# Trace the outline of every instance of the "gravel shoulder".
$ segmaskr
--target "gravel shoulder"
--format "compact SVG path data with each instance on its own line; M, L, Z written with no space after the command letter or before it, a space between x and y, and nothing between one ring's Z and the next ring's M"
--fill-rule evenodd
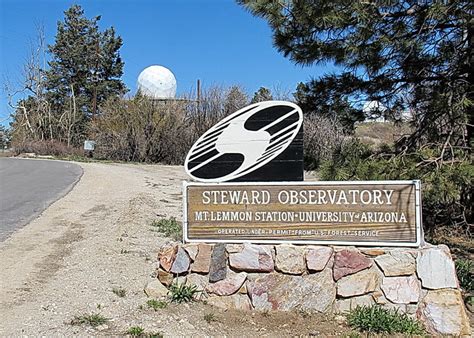
M164 217L175 217L181 221L181 183L186 177L182 167L151 165L78 163L84 170L82 178L68 194L54 203L38 217L0 244L0 336L37 335L49 336L54 335L122 335L132 326L140 326L150 333L159 332L166 336L211 335L257 335L272 336L301 335L332 335L347 332L347 328L325 317L299 313L266 313L223 311L201 302L186 304L171 304L165 309L154 311L143 306L147 300L142 288L151 278L157 266L157 251L169 239L154 231L150 224L154 220ZM107 323L96 328L85 325L71 325L71 320L77 315L99 313L109 319ZM119 297L112 292L113 288L123 288L126 292L126 297ZM211 313L213 320L208 322L203 317Z

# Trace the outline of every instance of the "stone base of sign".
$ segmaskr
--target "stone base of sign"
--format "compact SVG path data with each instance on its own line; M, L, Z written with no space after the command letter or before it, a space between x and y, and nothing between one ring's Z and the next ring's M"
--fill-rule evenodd
M246 310L296 310L327 313L343 313L362 305L378 304L384 308L395 309L424 321L428 331L434 334L451 335L470 335L471 329L459 287L453 262L448 247L443 245L435 246L428 245L420 249L406 248L370 248L280 245L232 244L203 244L171 244L161 249L158 256L159 264L156 276L163 285L169 286L172 281L197 286L202 292L201 297L205 297L207 302L218 307Z

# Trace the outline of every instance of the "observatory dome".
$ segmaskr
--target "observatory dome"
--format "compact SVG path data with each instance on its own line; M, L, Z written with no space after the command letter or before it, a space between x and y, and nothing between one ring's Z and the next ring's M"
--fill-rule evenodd
M144 69L140 74L138 78L138 88L140 92L144 95L154 99L171 99L175 97L177 84L176 79L172 72L168 69L162 66L157 65L153 65Z

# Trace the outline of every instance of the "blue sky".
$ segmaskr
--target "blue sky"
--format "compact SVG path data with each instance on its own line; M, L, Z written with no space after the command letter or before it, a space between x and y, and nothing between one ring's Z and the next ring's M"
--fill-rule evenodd
M264 20L254 17L233 1L229 0L93 0L87 1L53 0L0 0L0 82L2 88L0 102L0 121L10 114L3 88L7 78L12 84L21 80L21 68L28 54L29 41L35 38L35 28L37 24L44 25L47 43L54 43L57 21L62 20L64 11L73 4L79 4L83 7L88 18L98 15L102 16L100 23L101 28L113 26L124 41L121 54L125 64L123 79L133 94L136 90L136 80L141 70L152 64L159 64L171 69L177 78L178 94L188 93L195 88L197 79L201 79L203 86L220 85L228 86L235 84L241 85L248 93L252 93L262 86L270 88L278 87L293 92L297 83L320 75L329 68L322 66L303 67L294 65L273 47L270 28Z

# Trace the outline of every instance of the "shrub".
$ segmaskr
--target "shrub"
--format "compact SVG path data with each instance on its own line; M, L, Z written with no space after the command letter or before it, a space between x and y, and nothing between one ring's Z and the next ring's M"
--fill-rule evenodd
M81 325L85 324L94 327L101 325L107 322L108 320L110 320L103 316L99 313L94 313L90 314L85 314L77 316L76 316L71 320L70 324L73 325Z
M167 307L168 304L167 303L163 301L159 301L154 299L151 299L147 301L147 305L148 307L153 309L156 311L159 309L163 309Z
M13 144L14 154L18 155L22 153L34 153L38 155L65 156L80 156L84 154L82 149L69 146L65 143L59 141L53 140L44 140L42 141L32 141L16 142Z
M408 334L423 334L425 331L421 323L405 314L401 314L396 310L388 310L376 305L371 306L358 306L347 315L348 323L351 327L360 331L374 333L380 333L393 334L397 333Z
M151 225L153 227L159 232L163 233L166 237L170 237L174 239L175 240L180 240L182 237L182 228L181 224L176 221L176 218L172 217L168 219L162 219L153 221Z
M180 303L185 302L189 302L193 300L201 292L196 285L189 285L174 283L169 287L169 291L168 293L170 298L172 302Z
M162 333L157 332L153 333L147 334L147 338L162 338L165 336Z
M337 147L344 140L343 128L338 123L320 115L312 114L305 116L303 130L304 131L303 137L304 149L304 166L306 170L314 170L318 168L323 161L330 160L332 155Z
M188 151L193 143L207 130L224 117L243 107L248 103L248 99L239 87L234 86L229 88L216 87L203 91L199 101L185 99L177 100L156 101L143 96L138 95L131 99L112 99L105 102L101 109L104 113L93 121L91 129L97 142L95 157L105 159L153 163L176 164L182 164Z
M474 288L474 262L469 259L457 259L455 262L456 270L458 279L461 286L465 291L469 293L473 292Z
M388 153L373 153L367 145L363 144L356 139L350 139L342 143L334 153L331 160L324 162L320 171L321 180L404 180L421 179L423 186L423 210L425 231L431 232L437 225L451 225L467 227L473 222L473 191L470 185L474 178L474 165L467 161L458 161L448 164L441 165L431 160L436 155L436 149L426 147L419 151L408 154L395 155Z
M142 328L138 326L133 326L128 329L126 333L129 335L135 336L139 336L143 334L145 330Z
M212 313L208 313L206 314L205 314L203 318L204 318L204 319L208 324L217 320L215 315Z

